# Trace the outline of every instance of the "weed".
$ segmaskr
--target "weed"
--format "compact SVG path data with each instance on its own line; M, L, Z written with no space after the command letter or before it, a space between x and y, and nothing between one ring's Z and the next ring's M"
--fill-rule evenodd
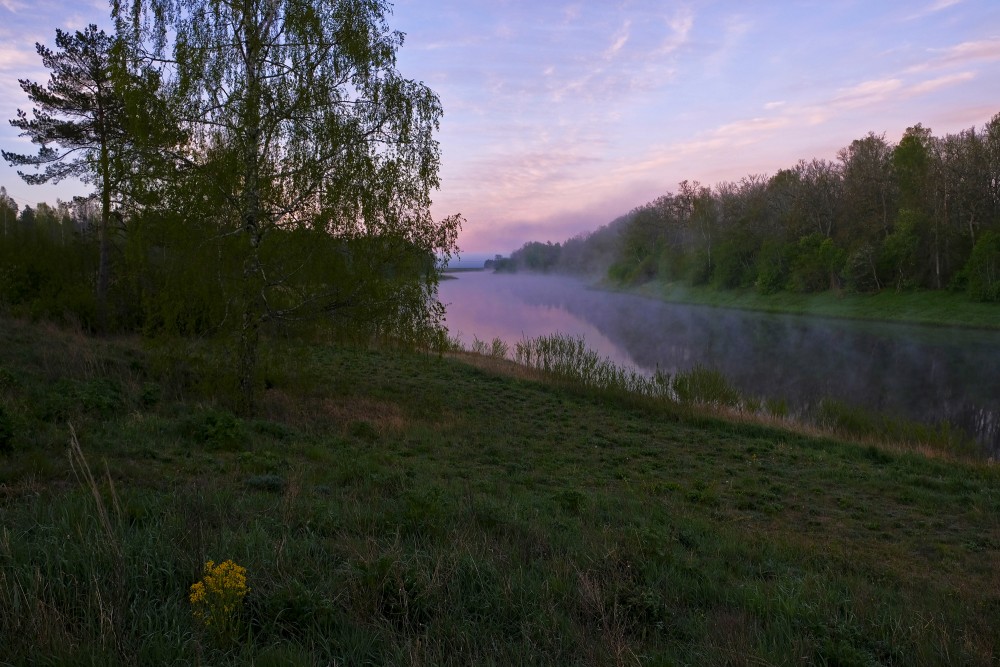
M241 420L228 411L212 409L205 409L197 412L188 418L183 424L182 433L199 444L204 445L211 449L230 451L238 451L245 447L247 436L245 425Z
M352 436L366 442L373 443L379 440L380 436L378 430L370 423L366 421L352 421L348 427L348 433Z
M764 407L768 415L781 419L788 417L789 411L787 400L782 398L783 399L768 398L770 399L765 400Z
M697 365L685 372L679 373L673 378L672 387L677 400L683 403L690 403L734 407L738 406L742 400L740 393L731 385L720 371Z
M245 483L248 487L274 493L281 493L285 488L286 484L284 479L279 475L272 473L266 473L253 476L247 479Z
M588 348L583 338L555 334L521 341L515 344L514 359L517 363L585 386L618 393L657 397L670 396L669 377L659 372L650 379L632 368L619 366Z
M509 352L509 345L499 337L495 337L490 344L489 356L496 359L506 359Z

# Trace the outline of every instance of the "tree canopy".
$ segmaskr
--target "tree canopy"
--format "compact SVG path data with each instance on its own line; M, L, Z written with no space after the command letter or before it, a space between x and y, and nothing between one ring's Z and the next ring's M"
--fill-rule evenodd
M436 220L430 215L431 193L439 184L440 149L435 137L442 111L438 96L424 84L404 77L395 66L404 35L388 27L389 3L365 0L150 0L112 6L116 33L112 38L93 27L75 35L57 32L57 51L37 47L53 74L49 87L22 81L37 108L33 119L22 113L13 122L42 147L37 157L3 153L8 161L44 167L44 173L25 177L31 183L77 175L94 180L103 203L99 232L103 260L111 214L127 226L118 260L124 278L116 298L128 304L129 320L149 332L221 334L236 342L234 366L244 407L252 411L263 330L321 319L336 331L397 337L439 335L443 309L435 298L439 265L455 252L461 216ZM100 302L108 281L104 268L98 270L97 293ZM150 116L169 132L138 125Z
M596 232L546 246L531 241L494 268L600 273L625 284L657 280L713 285L719 288L751 288L760 292L844 290L872 292L884 289L953 289L982 300L1000 301L1000 276L996 240L1000 225L1000 113L983 127L938 137L919 123L907 129L897 145L872 132L839 151L837 162L814 158L768 176L752 175L709 188L684 180L677 189L637 208ZM538 248L545 248L544 262L538 262Z

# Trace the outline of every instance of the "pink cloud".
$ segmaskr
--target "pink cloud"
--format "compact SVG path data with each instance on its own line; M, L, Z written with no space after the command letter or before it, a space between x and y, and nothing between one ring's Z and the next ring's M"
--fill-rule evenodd
M842 90L831 100L832 104L845 108L855 108L867 106L885 101L890 95L901 88L903 84L901 80L897 78L867 81L852 87Z
M930 51L934 55L926 62L910 68L910 72L915 72L958 65L963 65L975 62L1000 60L1000 38L993 38L984 40L966 41L945 49L937 49Z
M925 94L946 87L951 86L969 81L975 78L975 74L971 72L962 72L955 74L941 77L921 82L909 88L909 93L914 94Z

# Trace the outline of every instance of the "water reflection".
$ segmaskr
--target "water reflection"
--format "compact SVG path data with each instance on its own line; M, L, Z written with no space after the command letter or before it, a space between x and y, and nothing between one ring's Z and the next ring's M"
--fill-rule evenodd
M523 338L559 332L584 336L589 346L615 361L650 372L657 367L672 374L699 364L721 370L744 392L760 396L786 398L793 407L806 407L827 396L890 414L932 423L946 420L967 430L996 455L1000 447L1000 333L824 319L667 304L655 300L588 289L585 283L569 278L484 273L458 273L458 279L441 282L441 300L448 306L447 325L468 346L474 335L487 341L497 336L511 344Z

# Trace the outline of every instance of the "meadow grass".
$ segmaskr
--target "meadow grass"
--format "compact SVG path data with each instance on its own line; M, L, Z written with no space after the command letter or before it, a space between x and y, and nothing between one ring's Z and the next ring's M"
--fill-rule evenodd
M504 373L480 368L458 358L283 342L268 355L261 413L252 419L235 416L199 369L217 368L210 345L190 351L190 360L128 340L98 341L57 329L4 319L0 328L0 402L11 426L10 445L0 458L0 664L193 664L320 665L333 664L952 664L991 665L1000 657L1000 468L985 463L858 445L696 411L680 403L573 382L496 357L484 358ZM245 566L248 589L232 639L221 642L193 616L189 593L210 560Z

